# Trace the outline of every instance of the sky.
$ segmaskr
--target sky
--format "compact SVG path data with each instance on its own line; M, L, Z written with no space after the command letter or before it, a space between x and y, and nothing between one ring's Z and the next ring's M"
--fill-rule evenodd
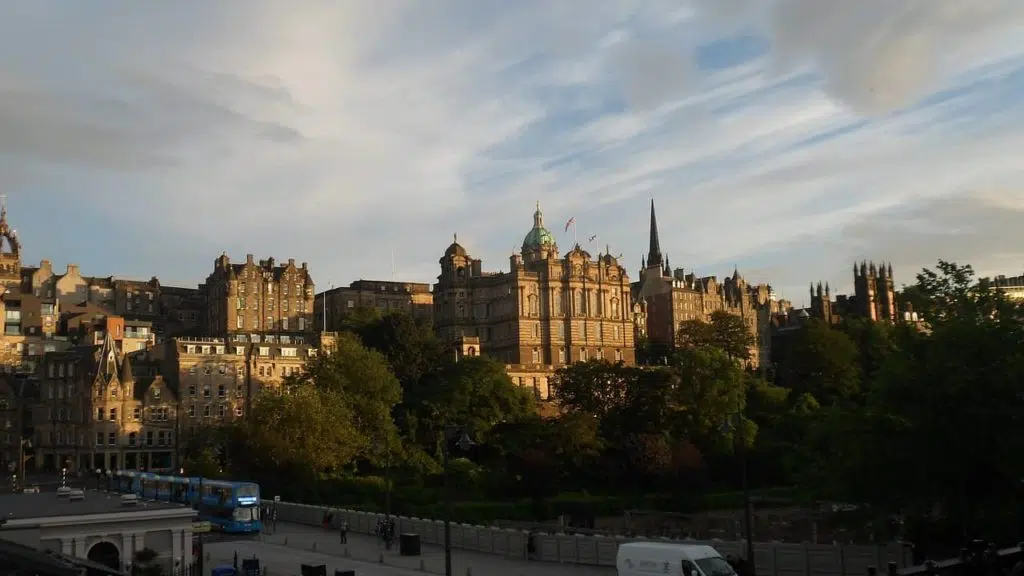
M164 284L194 285L206 278L219 254L308 261L319 289L362 279L435 282L439 258L454 237L489 270L500 271L530 228L537 200L564 253L577 238L592 254L609 249L635 278L647 245L649 202L656 201L663 250L674 266L721 278L737 267L751 282L767 282L795 304L805 303L808 282L822 280L843 292L852 286L851 263L864 259L892 262L898 284L913 283L916 272L941 258L971 265L981 274L1021 274L1024 263L1024 2L997 0L456 0L182 0L0 1L0 185L27 262L78 263L85 275L160 278Z

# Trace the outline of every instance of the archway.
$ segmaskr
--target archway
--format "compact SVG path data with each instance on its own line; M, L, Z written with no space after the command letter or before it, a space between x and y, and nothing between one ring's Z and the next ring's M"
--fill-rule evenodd
M87 557L90 561L107 566L116 570L121 569L120 556L120 552L116 546L111 542L103 541L93 545L88 552Z

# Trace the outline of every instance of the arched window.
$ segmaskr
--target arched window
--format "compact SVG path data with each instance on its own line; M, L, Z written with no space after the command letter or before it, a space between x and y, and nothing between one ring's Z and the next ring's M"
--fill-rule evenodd
M612 316L615 320L620 318L620 301L616 298L611 298L611 308Z
M475 347L469 347L467 350L467 356L471 357L476 356L476 351Z
M576 290L574 293L574 306L573 315L582 315L584 310L584 304L582 291Z
M538 308L538 303L537 296L531 293L528 297L528 313L532 316L537 316L539 311Z

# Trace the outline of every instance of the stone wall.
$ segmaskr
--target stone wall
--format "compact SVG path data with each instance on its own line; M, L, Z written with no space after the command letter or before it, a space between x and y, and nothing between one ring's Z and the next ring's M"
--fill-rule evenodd
M897 542L886 546L822 545L811 544L755 543L756 573L763 576L863 576L868 573L868 566L875 566L883 574L888 563L893 562L900 568L910 567L910 552ZM710 541L630 538L620 537L534 533L534 559L545 562L603 566L615 566L618 547L622 543L647 540L712 545L723 555L745 556L745 543L741 541ZM521 530L451 523L451 542L453 549L492 554L517 559L527 559L530 533ZM333 511L335 529L344 521L348 521L350 532L372 535L382 514L378 514L294 503L264 501L264 505L277 506L279 521L320 527L326 510ZM444 521L395 516L397 533L418 533L425 545L444 545Z

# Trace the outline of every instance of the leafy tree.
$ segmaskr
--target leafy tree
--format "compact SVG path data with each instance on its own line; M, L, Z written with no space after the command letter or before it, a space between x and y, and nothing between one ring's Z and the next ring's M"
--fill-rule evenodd
M395 311L363 323L354 330L365 346L384 355L408 396L411 392L415 398L416 388L422 381L424 376L440 367L444 362L444 352L441 343L436 337L430 325L404 312Z
M326 472L339 472L352 463L355 458L366 451L369 440L359 429L354 408L342 390L317 387L307 383L290 385L283 393L264 392L255 399L248 418L243 422L245 451L250 455L252 469L266 474L283 473L290 475L290 481L311 480Z
M568 412L580 412L604 418L610 411L625 405L629 391L633 388L640 373L637 369L619 364L613 364L605 360L591 360L586 362L579 362L562 367L556 372L552 381L555 396L559 405Z
M469 427L477 441L481 441L494 426L502 422L515 422L536 414L536 407L532 391L516 385L507 374L504 365L489 357L476 356L465 358L449 365L440 373L437 383L427 392L426 402L432 415L433 424L437 426L451 423Z
M861 376L858 363L859 355L856 344L844 333L818 320L810 320L802 327L784 337L782 356L776 370L777 384L799 394L810 393L822 404L857 400L861 391Z
M715 348L724 352L729 358L744 362L750 359L750 349L755 343L755 338L742 318L724 311L714 311L707 321L699 320L688 320L683 322L677 332L677 345L683 348L694 349Z
M377 464L383 463L387 457L387 452L401 445L391 414L393 408L401 398L401 388L386 359L381 353L364 346L356 336L346 333L340 333L332 349L310 360L302 373L286 379L286 387L300 387L304 384L310 384L323 391L336 393L339 402L345 405L359 435L364 439L359 457Z
M745 412L747 381L747 374L725 351L718 348L680 349L672 358L672 368L678 379L673 400L680 416L672 419L680 426L679 437L707 440L722 437L721 427ZM756 426L748 420L741 429L746 435L744 440L749 446Z

